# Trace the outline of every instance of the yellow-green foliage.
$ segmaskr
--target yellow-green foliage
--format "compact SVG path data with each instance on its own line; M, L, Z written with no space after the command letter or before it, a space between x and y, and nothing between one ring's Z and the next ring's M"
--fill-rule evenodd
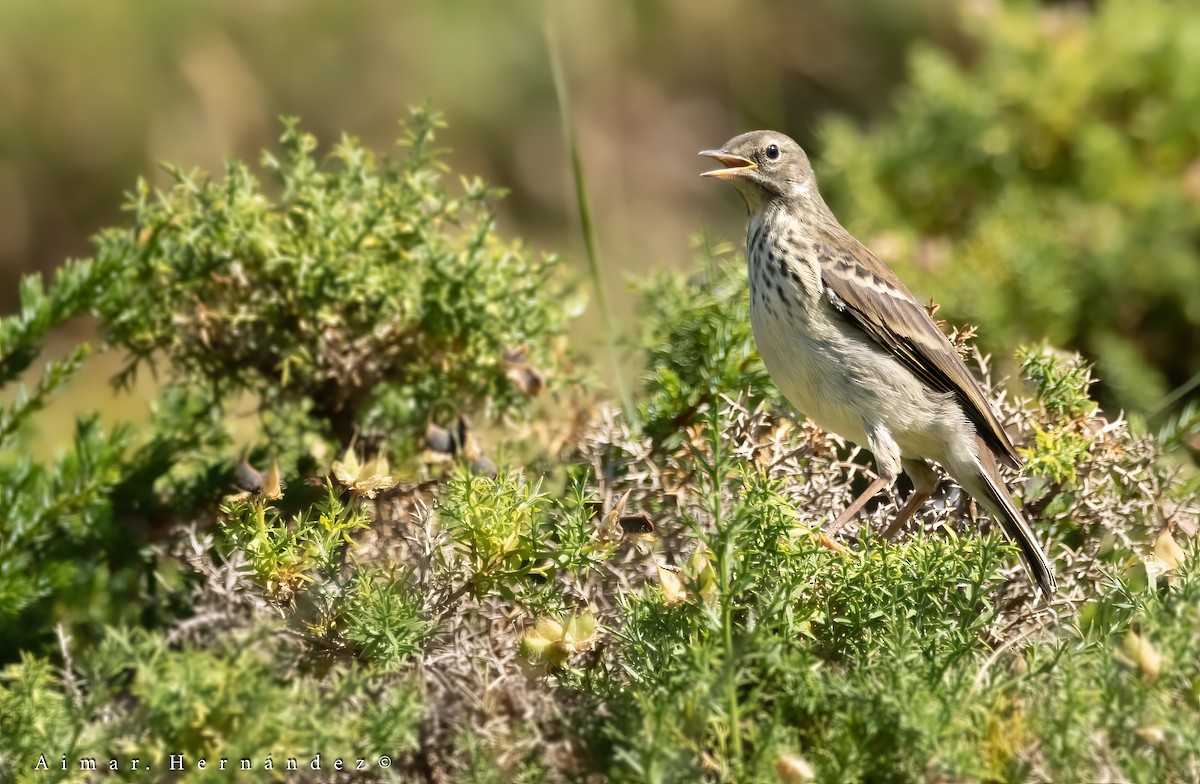
M86 683L62 684L46 659L31 657L0 672L0 716L5 722L5 780L30 784L41 781L80 782L96 780L81 768L81 760L95 759L100 774L117 780L202 781L218 774L236 782L283 780L290 756L305 776L319 751L323 771L329 771L339 756L353 769L357 758L369 759L374 774L380 755L395 755L416 747L422 704L412 682L390 680L354 667L345 667L331 683L305 672L279 678L288 657L297 653L276 634L266 630L242 638L229 637L210 646L171 645L159 637L139 631L131 634L112 633L84 663ZM120 705L120 722L89 720ZM170 771L170 755L183 755L182 771ZM43 753L48 764L42 770L34 769ZM251 769L241 772L241 758L250 759ZM133 757L140 758L138 771L131 771ZM229 763L222 773L218 768L222 757ZM66 772L61 771L61 756L67 756ZM115 759L119 773L107 771ZM275 773L265 772L268 759ZM196 765L206 759L205 771Z
M684 430L714 403L713 390L748 390L751 402L779 397L779 393L758 356L749 322L749 299L745 266L734 254L732 245L702 237L698 242L703 266L696 281L688 281L676 274L663 273L636 284L648 307L641 309L643 317L638 327L647 352L643 399L639 403L639 412L648 434L657 441L676 447ZM678 318L679 312L688 312L688 319Z
M486 590L490 584L534 567L533 559L536 554L534 534L546 511L549 502L541 491L540 482L530 482L523 476L502 476L495 480L459 474L451 483L446 504L443 508L443 518L462 558L466 577L477 590Z

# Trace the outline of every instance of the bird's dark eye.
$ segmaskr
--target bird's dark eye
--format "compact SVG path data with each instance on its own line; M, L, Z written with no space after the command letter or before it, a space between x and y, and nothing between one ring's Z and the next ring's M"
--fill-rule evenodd
M780 153L779 147L775 144L771 144L766 147L765 153L767 158L773 160L777 159L779 157Z

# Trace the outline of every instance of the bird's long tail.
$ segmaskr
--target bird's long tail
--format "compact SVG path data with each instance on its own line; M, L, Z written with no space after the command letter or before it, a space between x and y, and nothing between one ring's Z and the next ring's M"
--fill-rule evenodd
M1000 522L1007 537L1018 545L1026 568L1047 599L1051 598L1057 587L1052 566L1030 527L1014 503L999 472L994 455L983 443L979 445L979 472L956 478L968 493L992 513Z

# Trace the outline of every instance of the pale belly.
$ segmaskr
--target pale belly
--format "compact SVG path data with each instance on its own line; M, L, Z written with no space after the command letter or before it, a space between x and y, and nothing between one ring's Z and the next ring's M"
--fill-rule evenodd
M756 301L752 298L751 319L758 350L771 376L790 402L822 428L869 449L868 433L883 429L893 438L905 457L942 460L948 440L957 441L972 430L956 403L948 396L935 394L914 377L900 362L882 353L870 339L852 327L832 320L805 318L797 301L785 312L780 299L767 294Z
M866 443L865 425L859 412L874 407L875 401L858 376L842 357L849 352L837 335L814 335L794 328L788 320L768 315L763 308L751 308L751 318L753 331L759 352L768 371L789 402L824 429L860 444Z

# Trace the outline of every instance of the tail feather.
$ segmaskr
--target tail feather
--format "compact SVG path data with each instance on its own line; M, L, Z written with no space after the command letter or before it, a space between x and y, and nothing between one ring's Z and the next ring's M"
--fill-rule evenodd
M1027 570L1048 600L1055 593L1057 586L1052 566L1030 527L1014 503L999 472L994 455L985 445L980 444L979 455L979 472L973 476L956 477L966 490L998 519L1005 533L1019 548Z

